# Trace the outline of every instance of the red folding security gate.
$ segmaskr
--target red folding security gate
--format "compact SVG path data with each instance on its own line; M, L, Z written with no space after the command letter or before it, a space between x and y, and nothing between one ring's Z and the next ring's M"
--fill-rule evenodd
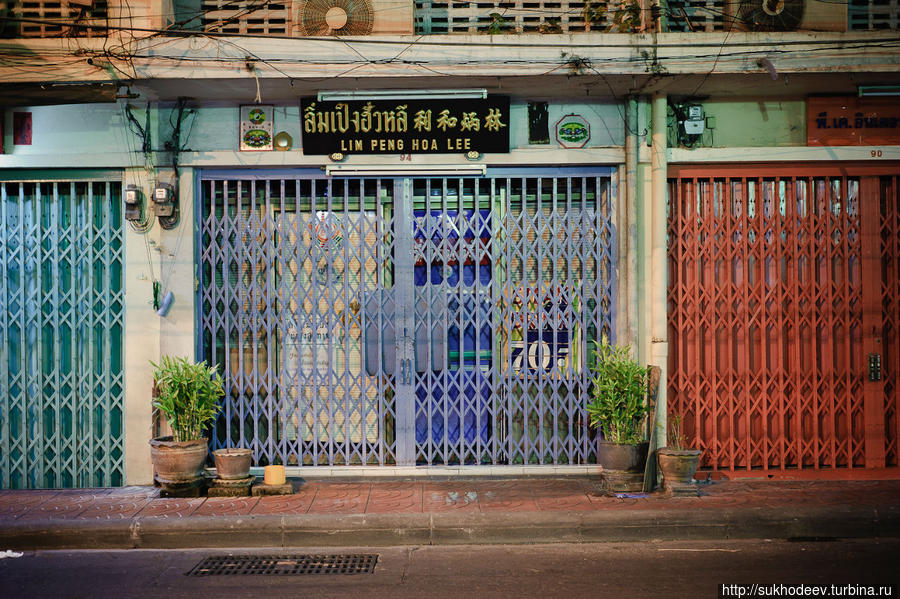
M688 440L704 450L704 467L738 474L749 471L771 473L807 471L814 476L857 476L898 466L898 374L900 362L900 165L877 169L851 166L768 165L721 168L706 166L670 168L668 229L670 354L668 379L669 417L680 415Z

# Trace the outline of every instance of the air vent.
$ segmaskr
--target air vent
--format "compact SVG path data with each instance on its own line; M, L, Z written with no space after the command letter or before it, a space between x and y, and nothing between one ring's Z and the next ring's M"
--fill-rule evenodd
M792 31L798 28L802 20L804 11L803 0L750 0L741 4L739 15L739 19L745 26L754 31Z
M366 35L372 32L375 19L374 8L369 0L308 0L300 5L299 16L299 22L302 33L309 36L323 36Z
M378 554L341 554L337 555L248 555L212 556L205 559L185 575L194 577L215 576L274 575L353 575L374 573L378 558Z

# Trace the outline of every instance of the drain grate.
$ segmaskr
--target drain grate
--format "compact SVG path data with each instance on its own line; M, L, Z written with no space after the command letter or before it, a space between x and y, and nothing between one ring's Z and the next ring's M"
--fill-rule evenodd
M191 576L246 575L307 575L326 574L349 575L374 573L378 558L378 554L342 554L340 555L256 555L212 556L205 559L185 575Z

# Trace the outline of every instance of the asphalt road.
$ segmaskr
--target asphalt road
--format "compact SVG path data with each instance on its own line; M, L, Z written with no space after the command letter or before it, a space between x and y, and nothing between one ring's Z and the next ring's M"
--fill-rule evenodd
M813 596L811 586L804 595L788 585L814 585L827 593L814 596L865 596L859 589L900 583L900 540L818 540L795 541L763 540L484 546L425 546L378 548L216 549L194 550L50 551L26 552L22 557L0 559L0 598L102 598L297 597L448 597L471 598L498 597L618 597L719 597L720 585L746 584L746 595L755 590L758 596ZM374 574L187 576L188 572L208 556L237 555L342 554L377 554ZM738 587L729 587L730 596L741 596ZM900 597L900 586L893 586L892 596Z

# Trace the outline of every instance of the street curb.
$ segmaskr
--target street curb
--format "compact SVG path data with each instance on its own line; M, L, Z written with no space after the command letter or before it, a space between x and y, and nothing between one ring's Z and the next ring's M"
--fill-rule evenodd
M627 511L617 510L590 512L529 512L400 514L199 516L180 518L147 517L117 520L62 520L58 519L0 520L0 548L20 550L55 549L94 549L242 547L360 546L636 542L656 540L710 540L768 538L857 538L900 537L900 507L865 508L808 506L802 509L758 508L712 510L657 509Z

